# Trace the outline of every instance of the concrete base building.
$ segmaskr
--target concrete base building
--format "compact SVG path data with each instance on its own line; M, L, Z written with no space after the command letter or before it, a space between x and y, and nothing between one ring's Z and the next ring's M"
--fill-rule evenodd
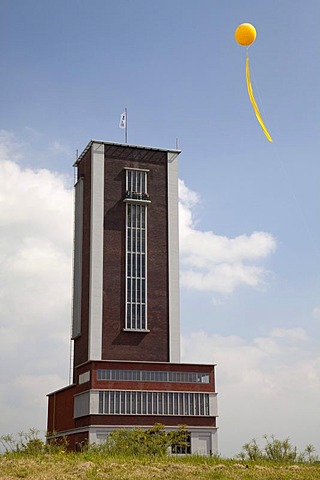
M115 428L151 427L158 422L164 424L167 429L177 429L180 424L186 425L190 434L190 446L184 453L196 453L207 455L217 452L217 406L215 386L215 365L180 364L179 273L178 209L178 156L180 151L98 141L91 141L76 161L77 179L75 186L75 230L73 308L73 384L48 395L48 437L67 436L71 447L75 449L82 441L101 442Z

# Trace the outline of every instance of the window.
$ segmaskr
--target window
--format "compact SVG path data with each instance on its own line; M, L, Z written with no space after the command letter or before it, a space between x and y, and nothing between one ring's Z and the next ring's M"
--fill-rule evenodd
M99 391L99 414L112 414L143 415L165 415L188 416L210 416L209 401L209 393L179 392L164 392L118 391Z
M186 445L182 446L178 445L172 445L171 449L171 453L177 455L182 455L191 454L191 433L188 433L188 435L186 439Z
M147 247L147 236L146 232L147 224L147 203L149 203L149 197L147 193L147 171L126 169L126 174L126 279L126 302L125 325L125 330L147 330L147 304L146 300L147 290L147 261L146 257Z
M210 380L209 373L185 372L163 371L135 370L117 370L97 369L97 380L116 380L133 381L156 382L168 382L191 383L209 383Z
M82 384L90 381L90 371L88 371L79 375L79 384Z

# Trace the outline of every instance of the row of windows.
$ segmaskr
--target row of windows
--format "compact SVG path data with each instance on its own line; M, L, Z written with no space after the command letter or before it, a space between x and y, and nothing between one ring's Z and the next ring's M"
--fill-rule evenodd
M130 391L99 391L99 414L106 414L149 415L168 415L191 416L210 416L209 405L209 394L205 393L166 392L152 392Z
M170 382L193 383L209 383L209 373L189 372L159 371L133 370L101 369L97 369L97 380L115 380L134 381L157 382Z

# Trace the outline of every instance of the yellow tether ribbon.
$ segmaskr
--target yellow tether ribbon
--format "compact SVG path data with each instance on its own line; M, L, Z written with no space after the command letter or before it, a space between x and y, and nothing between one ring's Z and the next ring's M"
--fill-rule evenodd
M246 59L246 80L248 92L249 97L251 102L256 116L259 123L260 124L263 131L268 140L271 142L273 141L264 123L254 97L251 82L250 76L249 61L249 57L248 52L247 50Z

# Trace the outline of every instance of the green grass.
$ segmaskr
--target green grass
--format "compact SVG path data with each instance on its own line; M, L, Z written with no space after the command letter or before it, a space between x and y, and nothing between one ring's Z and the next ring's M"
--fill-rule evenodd
M77 479L100 480L104 479L127 480L165 480L223 479L228 480L245 479L288 480L320 480L320 464L284 464L268 462L243 462L232 460L191 456L178 458L174 457L153 457L107 456L96 453L85 452L76 454L72 453L37 454L11 453L0 456L0 479L6 480L23 478L38 480L66 480Z

